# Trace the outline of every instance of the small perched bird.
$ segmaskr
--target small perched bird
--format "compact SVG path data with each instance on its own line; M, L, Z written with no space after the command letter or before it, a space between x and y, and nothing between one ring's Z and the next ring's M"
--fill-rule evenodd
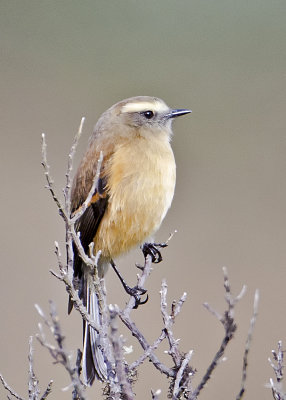
M100 151L103 155L100 174L96 190L87 209L80 218L76 226L84 250L88 253L89 243L94 242L94 255L100 250L101 254L98 264L98 274L102 278L113 259L145 241L157 231L169 208L173 199L176 176L176 164L170 142L172 135L172 122L174 118L192 112L186 109L171 109L159 98L144 96L131 98L118 102L101 115L90 138L87 150L74 177L71 198L73 215L77 212L87 197L95 178ZM91 385L96 377L104 381L106 377L106 367L101 349L99 335L85 323L84 331L82 368L83 378L86 384ZM101 318L91 270L82 261L74 245L74 276L79 282L79 295L92 318L99 323Z

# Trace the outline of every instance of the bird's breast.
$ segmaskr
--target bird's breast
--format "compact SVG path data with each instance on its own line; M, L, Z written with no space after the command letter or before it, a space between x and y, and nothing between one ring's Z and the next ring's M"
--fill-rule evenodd
M96 250L102 250L102 256L114 258L141 243L158 229L170 206L173 198L176 178L176 167L173 153L168 140L147 140L143 138L139 138L118 147L109 161L107 190L109 195L109 201L107 209L99 227L95 240Z

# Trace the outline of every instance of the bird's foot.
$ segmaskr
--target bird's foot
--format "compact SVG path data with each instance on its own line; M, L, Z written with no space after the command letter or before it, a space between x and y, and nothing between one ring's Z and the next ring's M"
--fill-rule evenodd
M148 300L148 296L147 294L146 299L142 300L141 301L141 296L145 294L146 294L147 290L144 289L137 286L133 287L130 287L125 281L121 275L112 259L111 261L111 265L115 272L119 278L127 294L128 294L134 298L135 302L135 304L133 308L137 309L139 305L141 305L145 304Z
M161 253L158 248L164 248L168 246L168 244L166 243L144 243L142 247L141 246L142 250L145 259L147 255L150 255L153 263L158 263L162 261L162 257Z
M143 300L140 298L148 291L145 289L137 287L139 286L131 287L125 284L124 288L127 293L134 298L135 302L134 309L137 309L139 305L143 305L143 304L147 303L148 299L148 293L145 299Z

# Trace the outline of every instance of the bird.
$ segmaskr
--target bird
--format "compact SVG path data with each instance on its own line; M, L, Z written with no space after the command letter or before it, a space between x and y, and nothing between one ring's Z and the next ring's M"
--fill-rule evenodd
M84 250L88 253L90 243L93 243L94 254L101 252L97 267L98 277L103 278L109 265L114 264L113 260L152 237L159 228L172 202L174 194L176 178L176 163L170 143L172 136L172 121L179 116L191 113L190 109L172 109L160 98L148 96L136 96L116 103L101 115L89 140L87 149L74 176L71 191L71 204L72 216L79 212L91 189L96 175L99 157L102 153L102 160L99 177L95 191L87 208L75 224ZM101 349L99 334L84 321L82 372L84 384L91 386L95 378L105 382L107 378L107 369ZM74 244L73 278L79 282L79 296L91 317L100 325L101 317L91 269L84 264L75 245ZM156 256L156 247L151 245L151 253L154 262ZM69 313L72 307L72 302L70 298ZM148 252L148 245L144 249Z

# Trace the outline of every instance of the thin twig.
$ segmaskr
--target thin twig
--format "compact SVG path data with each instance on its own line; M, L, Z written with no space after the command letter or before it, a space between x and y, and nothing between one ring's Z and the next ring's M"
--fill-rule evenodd
M137 327L135 323L131 320L130 316L120 312L119 317L127 328L131 331L132 335L136 338L143 349L143 350L148 352L148 357L153 364L155 368L159 370L162 373L169 377L173 377L173 379L176 375L175 371L173 369L169 368L161 362L160 361L156 355L151 351L149 353L150 347L150 346L148 342L142 333Z
M43 395L43 396L40 397L40 393L39 382L34 372L33 364L34 366L33 356L32 337L30 337L29 340L29 351L28 356L29 364L29 368L28 391L28 399L31 400L46 400L46 399L51 392L52 385L53 381L50 381L49 385L48 386ZM17 394L7 383L4 379L2 375L0 373L0 380L5 389L15 398L19 400L25 400ZM8 397L7 395L8 399L10 399L9 395Z
M273 350L272 351L273 362L270 358L268 360L274 372L276 380L276 383L271 377L270 380L270 384L268 385L271 389L272 391L272 395L275 400L285 400L286 398L286 393L283 388L284 368L284 352L282 345L282 340L278 341L278 349L277 351Z
M142 348L143 348L144 352L148 352L148 357L156 368L162 373L168 376L173 378L177 375L174 370L164 365L152 351L150 351L151 347L142 333L137 327L135 323L131 320L130 314L134 306L135 302L134 298L132 296L127 304L125 308L119 312L119 317L124 324L138 341ZM152 261L150 256L148 255L145 259L144 267L142 269L142 274L138 278L137 284L138 288L143 288L145 281L150 274L152 269Z
M88 322L89 326L93 328L95 331L99 333L101 329L100 325L95 322L91 317L83 303L79 297L78 293L68 275L67 274L61 275L56 274L55 272L51 270L52 275L54 276L65 284L66 290L70 296L73 301L74 306L76 310L80 313L84 321Z
M173 394L172 398L174 399L174 400L179 398L180 392L183 388L182 381L183 375L191 359L193 352L193 350L192 350L188 352L184 358L181 363L181 365L177 373L176 378L174 383Z
M236 400L241 400L245 392L245 385L247 376L248 358L249 353L255 325L257 319L258 311L259 296L259 292L257 289L254 296L253 313L251 318L250 325L247 337L243 359L243 366L241 384L241 388L239 393L236 398Z
M45 391L41 397L41 399L39 400L46 400L48 396L51 392L52 390L53 380L50 380L50 381Z
M33 367L33 354L32 341L32 337L30 337L29 342L29 353L28 357L29 363L29 377L28 384L29 400L37 400L39 396L40 392L39 385L38 387L39 382L35 375Z
M71 203L70 199L71 191L71 184L72 180L71 178L71 174L73 167L73 161L74 157L82 132L83 126L86 118L82 117L79 127L79 128L74 138L68 157L68 164L66 174L66 185L64 190L65 202L65 209L68 216L71 214Z
M179 339L175 339L172 329L176 317L180 312L187 297L185 292L178 301L172 301L171 311L170 315L167 310L168 307L167 302L167 283L163 279L160 292L161 298L161 312L166 336L169 343L169 347L168 354L170 354L173 360L174 364L173 370L177 372L175 378L171 381L169 390L173 400L179 399L182 397L187 398L187 397L191 391L191 379L194 374L194 370L188 365L193 352L192 350L184 355L179 351Z
M173 302L172 309L172 313L170 316L167 311L167 283L163 279L160 292L161 298L161 312L162 316L167 339L168 339L170 348L169 353L171 355L175 365L175 368L181 368L181 355L178 348L178 340L175 340L173 334L172 329L175 319L175 317L179 312L186 298L186 294L185 292L176 306Z
M55 306L53 302L50 302L50 319L47 318L42 310L37 306L38 311L43 319L45 324L50 330L54 338L56 345L48 343L44 334L43 330L39 324L40 332L36 337L42 346L48 349L55 362L62 364L65 368L69 375L74 389L73 392L73 400L83 400L86 398L84 393L85 389L78 375L78 369L74 366L72 366L69 353L65 347L65 337L63 336L59 322L59 318L57 314Z
M24 400L24 398L23 398L16 393L8 384L4 379L1 373L0 376L0 380L4 388L14 397L19 400Z
M135 361L129 366L129 369L135 371L138 367L140 365L150 356L150 354L154 352L158 347L162 341L166 338L166 333L163 329L159 337L154 341L152 345L150 345L148 349L144 351L144 353Z
M64 208L61 203L60 204L59 198L55 192L53 179L51 177L50 172L50 168L47 159L47 146L46 142L45 135L46 134L42 133L42 165L44 169L44 173L46 178L47 184L46 188L50 191L51 194L53 199L57 205L58 208L61 216L65 219L66 219L66 214L65 216Z
M230 285L227 270L224 266L223 271L224 277L225 299L227 303L227 310L225 311L223 316L217 312L212 309L207 303L204 304L205 308L210 311L223 324L225 331L225 335L218 350L210 364L206 372L201 381L196 388L191 394L189 398L191 400L195 400L211 377L212 374L215 369L224 355L228 344L233 337L235 330L236 332L237 327L234 320L234 308L237 303L242 297L245 293L246 287L244 286L239 294L235 298L231 293Z
M111 331L110 336L113 349L113 353L115 361L116 378L116 386L118 386L120 390L119 391L120 396L119 399L123 398L127 400L134 400L134 394L132 390L131 384L128 379L127 374L127 367L126 363L123 358L122 347L123 349L122 337L118 335L117 317L119 310L117 306L113 306L109 305L110 321L110 327ZM115 392L118 393L118 390Z
M103 154L101 150L100 153L99 157L97 161L97 166L95 175L93 181L93 183L90 189L86 199L82 204L78 210L76 212L71 219L71 224L74 225L76 221L78 221L84 213L88 207L93 196L98 186L98 182L100 177L101 167L103 159Z

